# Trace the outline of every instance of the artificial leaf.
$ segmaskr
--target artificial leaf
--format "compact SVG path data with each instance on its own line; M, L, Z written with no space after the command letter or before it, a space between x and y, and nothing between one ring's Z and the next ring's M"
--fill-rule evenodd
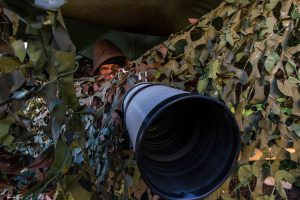
M215 59L208 67L208 78L215 79L217 78L217 75L220 71L220 61L217 59Z
M179 67L180 67L178 63L175 59L170 60L167 64L166 62L166 65L164 65L164 73L168 76L170 76L171 72L174 72L175 75L178 75L179 73Z
M15 52L16 57L18 58L21 63L23 63L24 60L26 55L26 51L24 42L21 40L17 40L15 41L11 44Z
M78 108L79 106L79 102L76 96L76 94L73 82L69 80L68 79L67 77L63 78L62 78L59 83L59 97L63 100L65 104L70 106L74 109ZM68 77L71 79L73 79L72 77Z
M17 58L13 57L0 57L0 72L5 73L9 73L14 71L18 69L19 69L22 64L21 63Z
M300 13L298 9L298 7L294 6L293 5L293 9L291 15L292 19L296 19L300 17Z
M262 103L265 99L266 98L265 96L264 89L265 91L265 86L258 83L256 85L255 83L254 90L254 95L251 100L250 103L253 104L258 104Z
M6 135L0 138L0 144L6 146L10 146L13 142L15 138L11 135L9 134Z
M252 166L250 165L241 165L243 166L239 167L238 174L239 181L242 183L248 182L248 179L252 177L251 176L255 175L252 172Z
M70 199L79 200L87 199L86 200L92 199L92 195L93 193L88 191L81 186L79 182L79 181L81 178L81 176L79 175L68 175L64 177L64 178L63 186L64 192L67 192Z
M288 81L287 79L288 83L292 84L296 85L294 84L299 84L300 82L300 80L297 78L290 76L289 78L288 76Z
M13 81L13 86L12 84L11 92L15 92L14 91L19 89L25 82L26 81L24 76L22 72L20 71L15 71L11 73L10 74L10 75Z
M292 99L293 97L293 105L292 112L295 116L296 115L300 116L300 103L299 105L300 99L300 95L298 91L296 86L293 86L292 88L293 94Z
M51 129L54 142L55 145L57 141L60 136L60 135L62 131L63 125L65 124L66 120L66 115L67 107L64 105L59 103L55 105L50 114L51 120L52 118L51 125Z
M288 61L285 66L286 71L288 76L290 76L293 72L294 74L295 68L296 70L296 65L294 61L292 60L288 60Z
M284 1L283 0L282 5L280 11L280 18L283 19L287 18L289 17L288 13L289 15L290 8L292 4L292 1L288 0Z
M292 189L292 184L286 181L281 181L281 184L284 189L288 189L288 190Z
M266 71L270 74L272 74L272 72L278 61L279 63L280 59L280 58L278 54L274 52L272 53L268 56L267 57L264 64Z
M266 4L265 7L267 10L273 10L276 6L278 4L279 0L270 0L269 3Z
M13 117L8 115L9 116L7 116L3 119L0 120L0 138L1 138L8 134L9 129L10 127L15 121Z
M209 78L205 77L204 78L200 80L200 78L197 85L197 90L199 94L203 94L205 92L208 85L209 80L207 79Z
M226 42L230 44L232 47L234 45L233 36L232 37L232 32L228 29L225 34L225 38Z
M293 123L292 126L293 130L298 137L300 138L300 124L298 123Z
M72 154L67 144L61 140L58 140L56 145L55 148L55 157L53 163L50 168L48 172L48 174L59 175L59 174L63 174L67 172L71 166L72 160Z
M29 164L26 168L31 169L38 169L42 168L49 167L49 166L53 161L52 155L54 152L54 145L52 145L43 152Z
M255 177L258 177L260 174L261 165L259 165L261 164L257 161L253 163L252 166L252 172Z
M224 0L229 3L233 3L237 1L235 0Z
M284 93L284 95L292 97L293 95L292 86L294 85L291 85L289 81L285 81L283 85L279 80L277 80L277 84L278 88L283 95Z
M48 175L48 176L38 183L31 188L29 189L31 190L27 191L23 198L25 200L29 200L37 198L37 196L43 192L49 185L50 184L55 181L56 177L55 175Z
M260 72L258 68L258 63L262 56L262 53L258 50L256 51L250 55L249 61L251 64L253 68L251 74L248 76L251 78L260 78L261 76Z
M34 75L41 77L44 71L45 64L47 63L47 59L46 52L48 47L44 46L43 46L42 42L37 41L29 40L27 46L27 53L29 57L30 61L30 62L34 67Z
M265 195L263 196L259 196L254 200L275 200L275 197L277 196L273 195L268 196L270 195Z
M294 176L288 172L283 170L279 170L277 171L276 171L274 176L276 184L276 189L282 198L287 198L286 194L283 188L283 186L281 182L283 180L285 180L290 183L294 183L296 180Z
M246 56L248 54L245 52L239 52L241 53L237 53L235 56L235 62L239 62L242 58Z

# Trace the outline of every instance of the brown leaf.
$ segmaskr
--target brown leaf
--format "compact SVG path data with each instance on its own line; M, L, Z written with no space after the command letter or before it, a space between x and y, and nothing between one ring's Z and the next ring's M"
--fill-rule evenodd
M241 157L239 161L239 165L241 165L248 164L249 162L250 155L254 148L253 144L249 145L244 145L242 151Z
M282 4L280 12L280 18L282 19L289 18L289 11L292 4L292 0L285 0L280 4Z
M286 48L286 52L292 55L293 55L298 52L300 51L300 44L295 45L297 46L288 47Z
M246 85L247 84L249 79L248 78L248 74L244 71L237 68L234 68L235 74L235 75L239 80L239 81L242 85Z
M277 86L281 93L287 96L288 96L292 97L293 95L293 93L292 88L294 86L287 81L284 82L284 85L281 81L277 80Z
M268 37L266 41L266 49L265 54L268 55L271 53L269 52L275 52L277 48L283 41L283 37L279 35L272 33L268 36Z
M169 77L172 71L173 73L174 71L175 75L178 75L179 73L179 69L180 67L178 63L175 59L173 59L171 60L163 66L164 74L168 76Z
M236 101L236 96L235 89L236 91L236 86L234 85L235 81L232 77L231 79L228 80L224 88L223 89L222 94L222 98L225 102L229 102L234 105L235 103L236 105L237 99Z
M258 63L261 57L262 57L262 53L260 51L256 51L250 56L249 60L252 66L252 71L250 75L249 74L249 79L254 79L261 78L261 76L260 72L258 68Z
M297 86L293 86L292 88L293 94L293 104L292 113L295 115L300 116L300 95L298 91Z
M241 24L240 23L241 18L242 10L241 10L237 11L237 12L231 20L231 29L236 32L238 32L240 28Z
M243 132L244 130L243 122L242 119L242 115L246 102L240 102L237 107L235 113L235 118L238 124L240 131Z
M254 95L251 99L249 103L252 104L257 104L261 103L265 100L266 96L265 97L264 90L265 86L263 85L259 85L261 84L256 83L254 87L254 92L253 90Z

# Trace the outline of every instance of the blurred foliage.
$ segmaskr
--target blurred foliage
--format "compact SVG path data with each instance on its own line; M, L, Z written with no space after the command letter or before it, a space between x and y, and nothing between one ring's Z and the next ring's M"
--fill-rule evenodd
M90 77L83 77L75 73L75 81L72 76L79 66L84 67L79 57L75 57L75 49L69 37L60 10L44 10L36 7L32 12L21 12L14 4L18 0L4 1L13 12L2 9L1 22L3 52L0 59L0 79L1 83L0 100L0 186L4 189L2 195L20 195L27 199L33 198L80 199L160 199L147 188L138 171L128 137L124 134L121 113L121 105L123 94L134 84L141 81L155 82L222 99L235 115L241 132L242 142L242 149L236 170L221 187L205 199L262 199L266 200L298 198L300 181L300 90L299 35L300 3L295 0L225 0L220 6L180 32L170 36L168 40L152 49L117 73L113 80L105 82L102 76ZM20 34L21 27L26 25L26 33ZM26 7L31 6L30 1L25 1Z

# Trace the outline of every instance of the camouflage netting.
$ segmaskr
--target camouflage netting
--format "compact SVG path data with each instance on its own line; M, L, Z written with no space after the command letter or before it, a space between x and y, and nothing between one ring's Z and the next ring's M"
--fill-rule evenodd
M30 164L16 167L14 172L2 170L1 182L23 193L27 191L27 197L56 189L57 198L87 199L100 197L104 199L160 199L157 195L151 193L140 177L127 136L123 132L123 127L119 112L123 95L134 84L141 81L160 83L189 91L222 99L234 114L240 128L243 146L237 169L221 187L205 199L299 199L300 181L300 88L300 65L299 61L300 45L300 4L297 0L267 1L227 0L214 10L186 29L174 35L162 44L155 47L118 73L112 81L104 81L101 76L75 79L75 91L70 85L73 80L70 76L74 70L74 65L62 61L74 59L71 54L54 51L52 45L42 43L52 61L44 65L49 72L48 76L41 76L45 72L40 68L30 66L35 69L33 78L44 81L32 84L29 90L20 90L21 85L16 77L21 76L18 72L7 68L7 63L16 66L17 59L10 57L9 62L1 59L1 76L5 76L5 81L13 82L7 92L1 92L1 107L7 114L1 120L1 153L9 155L17 151L17 155ZM54 151L55 157L53 163L49 162L49 148L31 162L23 148L29 146L15 132L7 131L13 124L17 124L13 130L18 131L17 127L27 127L16 112L11 112L12 99L15 101L44 91L48 95L41 95L46 101L50 118L45 127L45 140L51 137L55 145ZM33 174L27 184L16 181L12 183L11 178L25 177L20 171L24 166ZM48 60L38 56L36 48L26 54L32 62L37 58ZM79 99L79 103L75 103L75 94ZM18 62L23 66L27 59ZM61 17L53 18L59 20L62 28ZM42 44L36 41L34 47ZM18 47L18 43L13 43L14 48ZM28 131L28 137L33 133ZM16 53L19 58L23 55ZM46 147L39 145L39 149ZM8 107L2 108L8 103ZM56 26L51 27L56 30Z

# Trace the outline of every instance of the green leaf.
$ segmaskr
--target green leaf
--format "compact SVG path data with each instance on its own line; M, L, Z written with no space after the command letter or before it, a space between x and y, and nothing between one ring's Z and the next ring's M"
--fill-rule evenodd
M30 63L31 64L35 67L34 70L34 75L39 76L44 74L44 67L47 61L47 57L44 51L47 48L43 46L41 42L37 41L29 40L28 43L27 49L27 53L29 57Z
M230 196L231 195L226 195L224 198L224 200L236 200Z
M21 62L23 63L26 55L26 51L24 43L22 40L17 40L15 41L11 44L14 50L15 54L18 58L20 61Z
M76 98L76 94L74 86L73 81L69 81L66 77L59 82L59 98L63 100L65 104L70 106L74 109L77 109L75 108L79 107L79 102L77 96Z
M287 75L289 76L293 73L295 72L296 66L295 62L293 60L289 59L285 66L286 72L287 70Z
M154 75L155 80L159 79L161 75L161 72L159 71L157 71Z
M291 115L292 113L292 112L291 108L287 107L283 107L282 109L281 107L281 112L287 114L287 115Z
M51 51L53 61L55 61L55 68L57 68L59 75L63 75L63 74L72 72L75 68L75 53L71 52L66 52L54 50Z
M276 6L278 4L279 0L270 0L269 3L266 4L265 8L268 10L273 10Z
M54 175L47 175L46 178L45 178L41 181L35 185L24 195L23 200L28 200L37 199L37 196L43 192L48 186L51 183L56 179L56 176Z
M225 0L226 2L231 3L235 3L237 1L235 0Z
M65 104L70 106L74 109L75 109L79 106L79 102L76 96L75 90L73 82L73 75L75 68L75 54L72 52L61 52L63 51L52 50L51 53L51 59L55 65L56 66L53 66L54 70L51 71L54 73L50 73L50 78L51 80L59 78L59 98L63 100Z
M235 62L239 62L241 59L247 55L249 55L245 52L241 52L235 55Z
M55 149L55 156L54 161L50 168L48 172L48 174L55 174L55 175L59 174L63 174L67 172L71 166L72 162L72 154L67 144L61 140L58 140Z
M275 177L274 175L276 185L276 189L282 198L287 198L285 191L281 183L282 180L284 180L292 184L296 181L296 179L293 175L286 171L282 170L278 170L277 172L276 170Z
M261 167L259 163L259 161L258 163L257 161L253 163L252 166L252 172L255 177L258 177L259 175L259 174Z
M276 100L278 103L282 103L287 99L284 97L279 97L281 98L277 98Z
M216 59L211 63L209 64L208 69L208 78L216 79L217 77L217 73L221 72L220 71L220 61L217 59Z
M276 27L276 22L277 22L276 18L272 15L272 16L266 18L266 26L268 31L266 32L271 33L273 33L274 27L275 25Z
M209 79L206 77L204 77L204 78L198 81L197 86L197 90L199 94L203 94L205 92L208 85Z
M264 29L260 31L259 34L258 38L260 39L264 39L266 34L270 31L268 29Z
M293 123L292 126L293 130L298 137L300 137L300 124L296 123Z
M289 76L287 81L291 84L299 84L300 82L300 80L297 78L290 76Z
M1 138L7 135L9 131L10 126L15 122L14 118L12 116L9 116L5 117L6 118L0 120L0 138Z
M226 46L226 41L224 37L221 37L220 42L219 41L218 46L216 50L218 52Z
M55 146L56 144L58 139L60 135L62 127L65 123L66 119L66 116L67 106L63 104L59 103L57 103L53 108L50 114L51 122L52 139L53 139Z
M239 0L238 2L240 3L241 7L243 7L251 3L251 1L249 0Z
M0 143L0 144L8 146L10 146L13 142L15 138L11 135L9 134L6 135L2 137L1 136Z
M17 58L13 57L1 57L0 60L0 72L5 73L9 73L14 71L18 69L19 69L22 64Z
M274 52L270 54L266 59L264 64L265 66L266 71L270 74L271 74L275 66L280 59L279 55L276 53Z
M292 13L291 11L291 16L293 20L299 18L300 17L300 13L298 11L298 7L294 5L293 8Z
M81 177L82 176L76 175L67 175L69 176L65 176L63 182L63 188L65 193L66 191L68 195L69 193L70 199L77 200L87 200L92 199L92 197L93 193L86 190L80 185L79 181Z
M248 109L244 109L242 113L242 116L245 118L249 116L253 113L255 112L250 109L246 110Z
M232 46L234 46L234 43L232 35L229 29L227 30L226 30L225 34L225 38L226 42L230 44Z
M254 175L252 171L252 166L250 165L244 165L240 167L238 171L238 177L239 181L243 184L248 182L248 179Z
M263 196L259 196L254 200L275 200L275 195L267 196L269 195L265 195Z
M265 106L262 104L257 104L255 105L257 109L257 111L260 111L264 109L263 107Z

